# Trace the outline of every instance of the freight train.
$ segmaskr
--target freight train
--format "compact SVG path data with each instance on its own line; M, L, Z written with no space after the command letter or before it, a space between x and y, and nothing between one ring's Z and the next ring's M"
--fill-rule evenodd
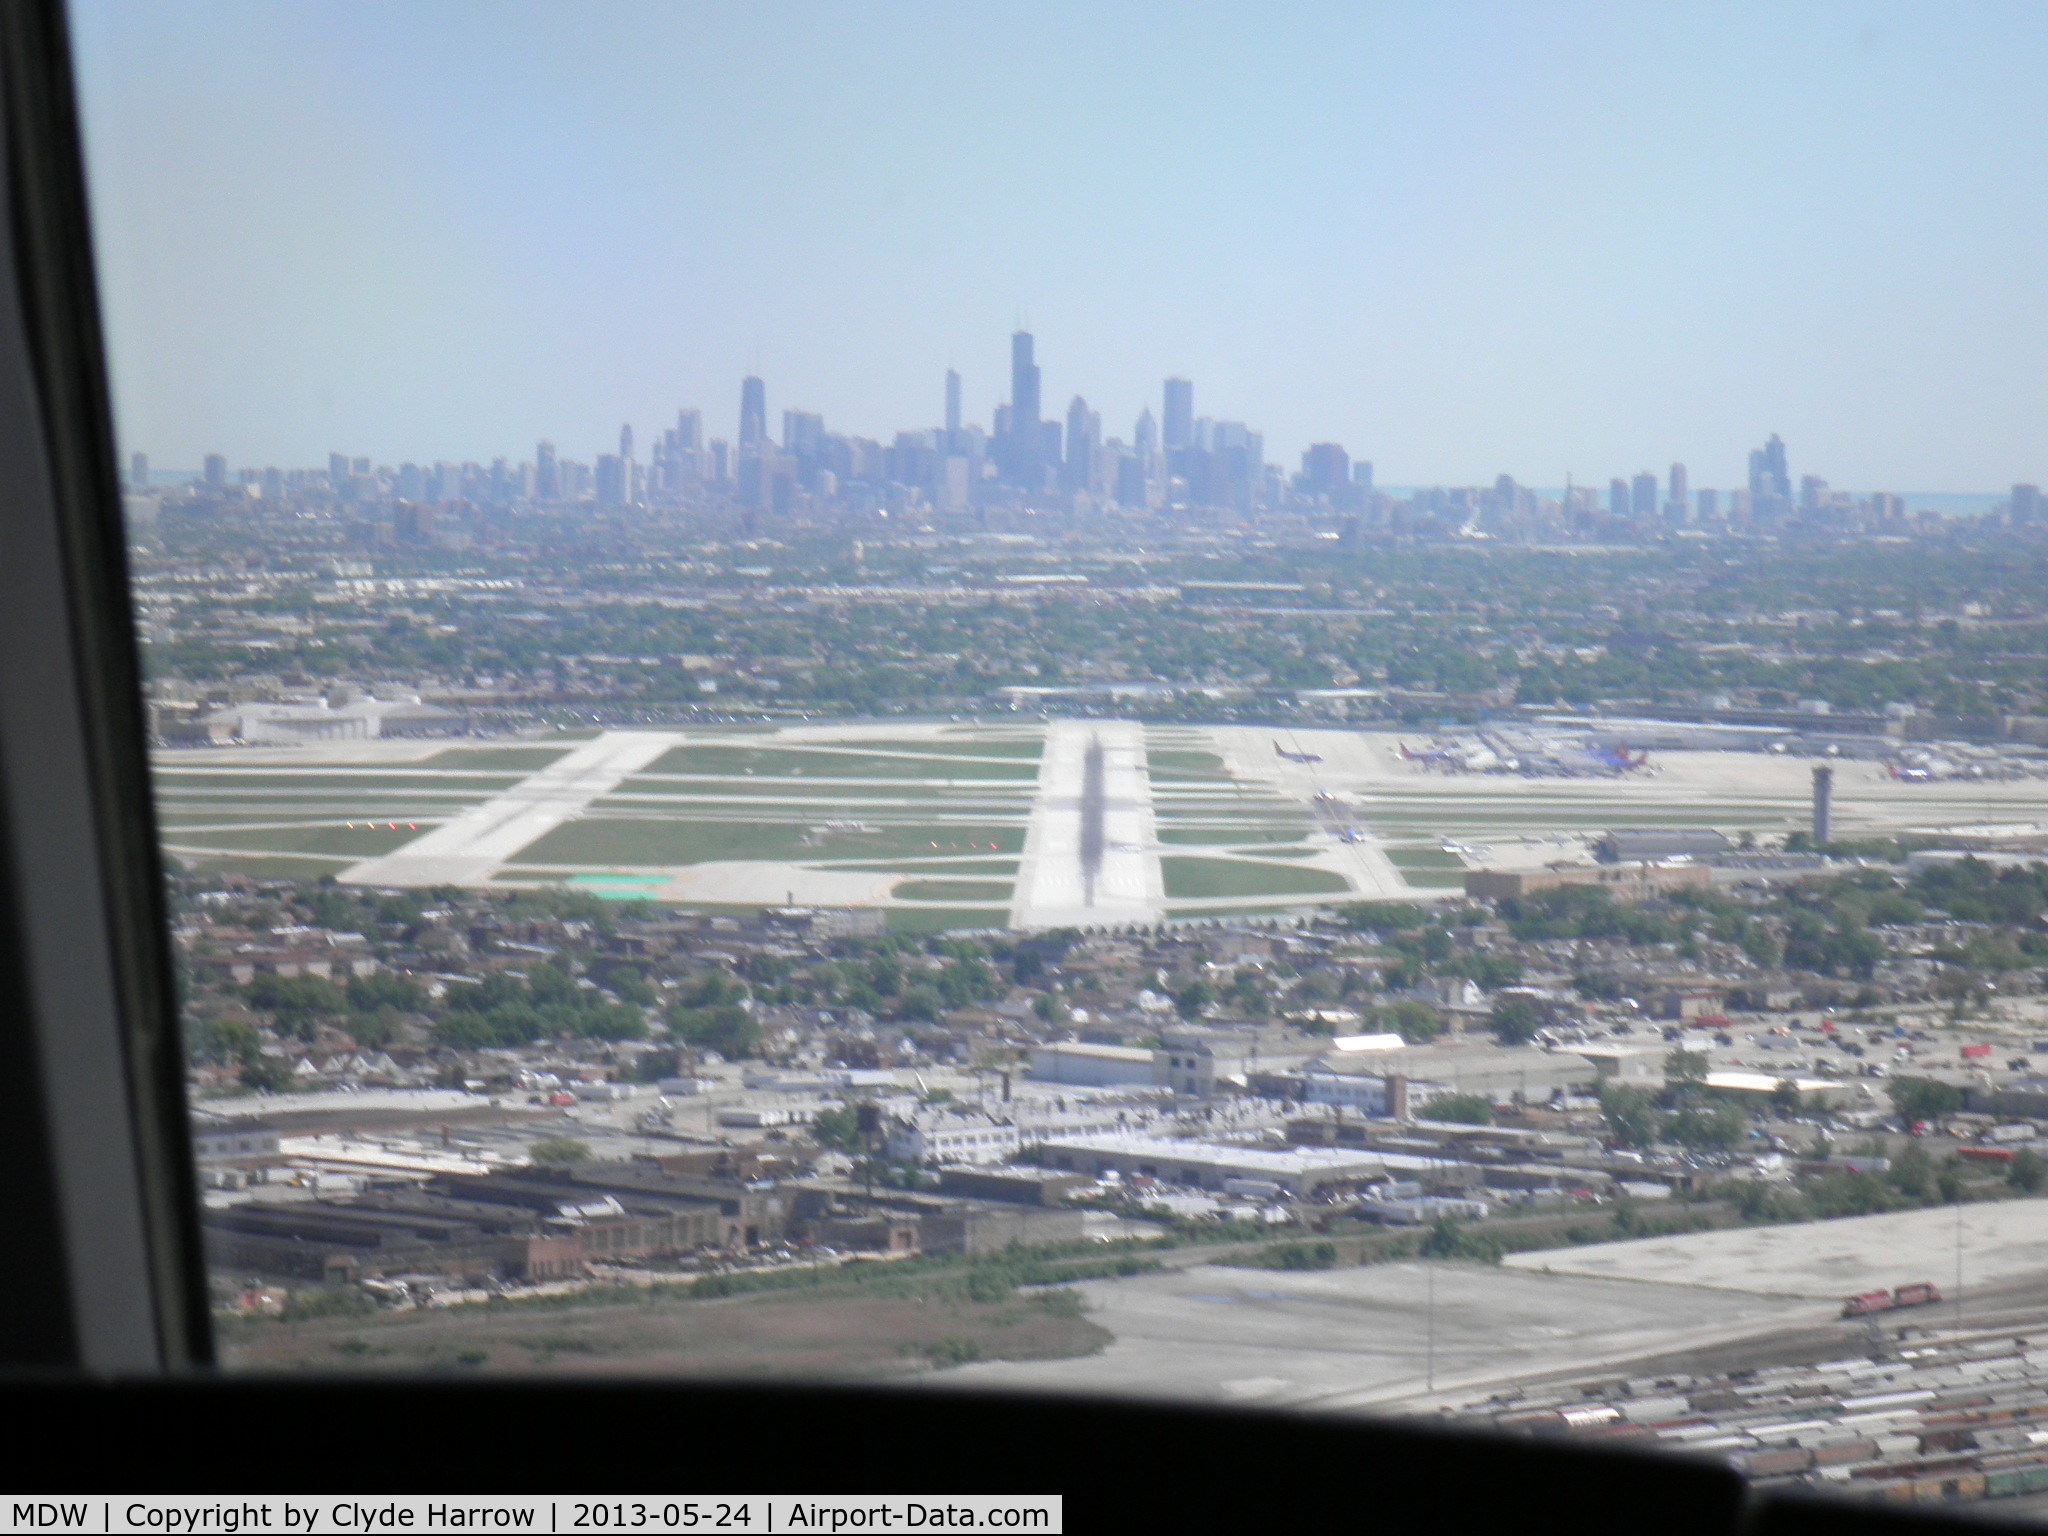
M1902 1308L1939 1303L1943 1299L1937 1287L1931 1283L1921 1282L1900 1287L1891 1291L1881 1289L1846 1298L1841 1315L1845 1318L1863 1316Z

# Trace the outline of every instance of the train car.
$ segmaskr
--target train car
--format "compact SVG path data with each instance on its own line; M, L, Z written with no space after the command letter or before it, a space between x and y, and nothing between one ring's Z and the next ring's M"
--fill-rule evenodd
M1958 1156L1972 1162L1995 1165L2009 1165L2015 1160L2016 1149L2009 1146L1966 1146L1958 1149Z
M1891 1310L1895 1305L1892 1292L1881 1289L1847 1298L1841 1315L1846 1318L1868 1315Z
M1921 1282L1898 1288L1893 1294L1893 1306L1898 1307L1907 1307L1940 1303L1943 1298L1937 1287L1932 1282Z

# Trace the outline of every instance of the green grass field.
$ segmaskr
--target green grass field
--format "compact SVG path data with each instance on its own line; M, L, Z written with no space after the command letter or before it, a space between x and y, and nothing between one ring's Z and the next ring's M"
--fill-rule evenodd
M1028 783L1037 779L1036 763L1001 760L979 761L963 752L924 754L910 748L891 754L813 747L747 747L704 744L675 747L647 766L640 776L668 774L789 777L797 775L832 778L926 779L969 778Z
M1388 860L1404 872L1438 870L1463 871L1467 866L1460 856L1440 847L1425 845L1389 845L1385 850Z
M903 882L896 887L893 894L899 900L926 902L971 902L1008 901L1012 893L1012 883L999 881L925 879Z
M223 850L253 854L320 854L362 859L386 853L404 845L429 828L423 823L416 832L403 824L396 829L361 826L353 830L337 826L222 831L166 828L165 845L173 849L188 845L194 849Z
M1251 896L1307 896L1341 894L1351 889L1348 881L1333 872L1246 861L1168 855L1161 862L1165 894L1170 900Z

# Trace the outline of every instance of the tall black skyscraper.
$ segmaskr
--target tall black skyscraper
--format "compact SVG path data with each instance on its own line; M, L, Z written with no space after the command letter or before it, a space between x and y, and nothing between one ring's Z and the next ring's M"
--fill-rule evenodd
M1168 451L1192 446L1194 441L1193 388L1190 380L1169 377L1164 385L1164 411L1162 423L1162 446Z
M1041 418L1040 371L1034 360L1034 340L1030 333L1020 331L1012 335L1012 381L1010 421L1013 435L1021 442L1036 446Z
M738 447L741 457L758 456L767 443L765 392L764 382L759 377L748 377L743 381L741 402Z
M1006 417L1007 437L1003 458L1011 482L1028 490L1042 489L1047 464L1058 460L1057 452L1049 458L1045 451L1045 434L1041 420L1040 371L1034 360L1034 341L1030 333L1019 331L1012 336L1012 362L1011 399Z

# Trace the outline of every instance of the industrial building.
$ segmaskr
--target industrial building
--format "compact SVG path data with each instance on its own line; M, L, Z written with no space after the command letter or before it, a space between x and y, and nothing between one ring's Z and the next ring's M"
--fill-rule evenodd
M1454 1094L1477 1094L1493 1102L1545 1103L1558 1093L1590 1089L1602 1074L1596 1063L1575 1052L1553 1052L1535 1048L1472 1044L1410 1047L1405 1050L1351 1054L1325 1053L1299 1073L1299 1096L1304 1102L1341 1107L1371 1116L1401 1118L1424 1111L1432 1099Z
M1108 1134L1048 1140L1043 1156L1048 1166L1098 1177L1113 1173L1122 1178L1141 1177L1220 1191L1228 1180L1264 1181L1302 1199L1327 1186L1349 1186L1372 1181L1385 1173L1388 1160L1380 1154L1321 1148L1266 1149L1126 1134Z

